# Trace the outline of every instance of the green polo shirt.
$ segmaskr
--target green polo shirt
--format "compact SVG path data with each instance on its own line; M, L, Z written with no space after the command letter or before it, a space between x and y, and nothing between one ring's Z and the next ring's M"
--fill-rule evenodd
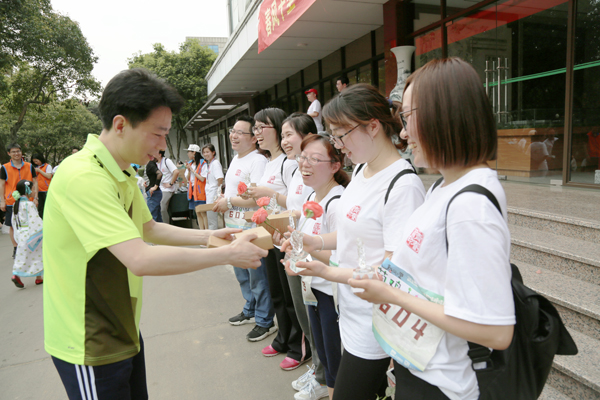
M143 236L143 224L151 220L151 215L139 189L133 168L122 171L108 150L96 135L89 135L86 144L82 150L64 160L54 178L47 197L44 215L44 240L43 247L44 269L44 314L45 348L49 354L72 364L96 366L117 362L135 356L139 351L139 326L142 298L142 278L132 274L107 248L113 245Z

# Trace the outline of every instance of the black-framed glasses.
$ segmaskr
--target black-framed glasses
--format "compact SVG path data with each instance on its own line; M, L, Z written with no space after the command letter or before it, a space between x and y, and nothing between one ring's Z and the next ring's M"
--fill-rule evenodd
M339 136L331 135L329 137L330 142L334 145L338 145L339 147L343 147L345 146L343 140L343 138L349 134L361 125L360 123L354 127L352 128L342 135Z
M252 129L252 130L254 133L255 134L262 134L262 132L264 128L274 128L273 126L267 125L262 125L258 126L254 126Z
M417 110L417 108L415 108L413 109L398 113L399 118L402 126L402 129L407 130L407 118L411 115L414 110Z
M230 134L234 134L240 136L244 134L251 135L253 134L250 132L245 132L240 130L236 130L232 128L229 131Z
M301 155L296 155L295 158L298 164L300 164L306 161L311 165L317 165L317 164L322 162L326 162L331 163L336 161L332 160L320 160L316 158L312 157L308 157Z

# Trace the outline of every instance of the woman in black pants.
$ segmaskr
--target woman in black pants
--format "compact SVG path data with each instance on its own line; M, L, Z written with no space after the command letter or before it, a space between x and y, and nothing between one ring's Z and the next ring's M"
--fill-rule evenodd
M281 261L285 255L274 247L263 261L266 265L270 292L278 324L279 331L272 344L264 348L262 352L266 357L274 356L280 353L287 353L287 357L281 362L280 367L285 370L293 370L311 358L310 345L301 328L296 315L287 277ZM249 188L248 192L255 200L264 197L275 197L278 203L285 204L285 197L294 172L297 168L297 161L288 159L281 146L281 135L283 122L287 116L283 110L275 108L268 108L258 112L255 116L254 133L260 148L268 152L268 161L262 178L257 188Z

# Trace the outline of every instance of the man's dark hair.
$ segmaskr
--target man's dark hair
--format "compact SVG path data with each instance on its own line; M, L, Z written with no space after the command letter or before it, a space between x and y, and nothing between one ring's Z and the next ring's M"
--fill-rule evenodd
M184 100L177 91L157 76L142 68L136 68L120 72L110 80L104 91L98 107L104 129L110 130L115 116L122 115L131 123L132 127L147 119L153 110L162 106L170 108L173 113L177 113L184 104Z
M341 81L342 85L343 84L349 85L349 79L345 76L341 76L336 79L336 84L337 82L337 81Z
M239 117L238 115L236 122L242 121L243 122L248 122L250 125L250 133L253 135L252 129L255 123L255 119L252 117L248 115L240 115Z
M73 145L72 150L75 150L80 151L81 150L78 146L74 146ZM112 125L112 121L111 119L111 123Z
M165 150L160 150L159 153L161 156L162 157L164 158L165 156Z
M22 147L18 144L16 143L12 143L6 147L6 148L7 153L11 153L9 152L14 148L22 149L20 148Z

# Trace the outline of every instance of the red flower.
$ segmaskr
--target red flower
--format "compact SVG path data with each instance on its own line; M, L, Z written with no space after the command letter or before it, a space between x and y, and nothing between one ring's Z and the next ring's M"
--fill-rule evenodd
M247 186L244 182L240 181L237 189L238 195L243 195L247 190Z
M316 220L318 218L323 214L323 209L317 202L311 201L307 201L303 206L303 212L306 218L312 218Z
M269 205L270 203L270 197L265 197L267 196L259 198L256 202L259 207L264 207Z
M268 212L263 208L259 208L258 210L254 212L251 218L251 220L257 224L261 224L265 222L267 218L268 214Z

